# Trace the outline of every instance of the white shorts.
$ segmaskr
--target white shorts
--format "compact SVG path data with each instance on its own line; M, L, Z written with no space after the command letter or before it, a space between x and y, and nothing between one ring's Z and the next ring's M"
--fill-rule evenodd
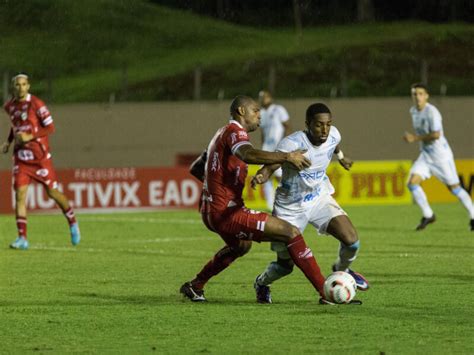
M460 183L453 157L440 161L434 162L429 160L422 154L421 154L414 163L410 171L410 176L415 174L420 176L424 180L429 178L433 175L442 182L447 185L456 185Z
M273 215L288 222L296 227L303 233L308 223L314 226L318 232L318 234L327 234L326 230L331 220L336 217L342 215L347 215L332 196L328 194L324 194L315 200L307 204L307 207L300 211L290 210L275 204L273 212ZM278 252L283 252L287 250L285 243L275 242L271 242L271 249Z

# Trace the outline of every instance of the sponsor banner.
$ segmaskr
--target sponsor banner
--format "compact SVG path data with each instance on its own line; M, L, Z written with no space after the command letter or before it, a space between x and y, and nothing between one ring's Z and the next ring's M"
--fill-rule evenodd
M455 202L459 200L452 194L449 191L444 184L432 176L430 179L426 180L421 184L430 202ZM469 192L472 199L474 196L474 160L466 159L456 159L455 163L461 186Z
M328 168L327 173L336 191L334 196L341 205L381 205L408 204L412 203L411 195L406 186L412 162L407 160L399 161L356 161L350 171L343 169L338 162L332 162ZM457 200L441 182L433 177L422 183L430 202L452 202ZM267 208L261 186L254 190L249 187L251 178L255 174L259 167L250 165L248 179L244 193L244 199L248 207L259 210ZM474 160L455 160L462 186L473 196L474 192ZM274 181L276 188L278 182Z
M105 211L182 208L197 208L199 201L202 184L190 175L187 167L172 167L168 168L140 168L66 169L58 170L59 187L71 201L76 209ZM327 172L336 191L334 196L341 205L359 205L408 204L412 203L411 195L406 187L406 183L412 162L406 161L356 161L351 171L346 171L336 162L331 163ZM55 203L48 198L42 185L32 184L28 192L27 203L29 211L56 211ZM457 200L440 181L434 178L430 178L422 183L430 202L453 202ZM250 189L250 180L259 167L250 165L244 195L247 207L264 211L267 207L263 195L262 185L255 190ZM13 213L14 195L11 189L11 173L3 170L0 174L1 194L0 213ZM456 160L456 165L462 186L473 196L474 192L474 160ZM273 181L276 189L277 182Z
M59 189L63 191L76 209L95 210L115 210L175 208L197 208L201 190L201 183L190 175L187 168L178 167L170 168L115 168L93 169L69 169L57 170L59 182ZM56 210L55 203L47 197L43 186L36 184L32 184L29 189L27 197L27 206L30 211L43 211ZM13 213L14 195L11 186L11 173L3 170L0 174L1 190L0 213Z

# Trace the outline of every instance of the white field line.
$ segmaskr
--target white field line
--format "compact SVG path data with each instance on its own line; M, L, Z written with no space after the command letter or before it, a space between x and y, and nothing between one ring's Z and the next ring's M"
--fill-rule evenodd
M140 217L119 217L97 216L81 216L78 221L97 222L113 222L136 223L140 223L163 224L202 224L202 220L192 219L170 218L163 219L165 218Z
M82 248L81 246L77 247L65 247L52 246L44 244L36 244L30 247L30 250L47 251L91 253L106 253L110 254L119 253L131 253L157 255L170 255L172 254L178 257L183 256L195 256L200 255L207 256L211 256L212 252L211 253L207 250L180 250L179 252L160 249L155 249L151 250L146 248L122 249L124 248L116 249L88 248L89 247ZM251 251L248 258L246 259L271 260L275 254L269 250L263 251L262 249L257 251ZM392 255L392 258L420 258L424 255L416 253L400 253ZM333 252L322 252L318 253L317 257L326 256L337 255L337 250ZM435 257L442 259L445 258L450 258L453 256L440 254ZM376 258L376 256L364 256L368 259ZM168 238L172 241L172 238Z
M96 248L64 247L60 247L37 244L28 249L35 250L58 251L65 252L98 253L106 253L127 252L134 253L139 251L140 253L155 254L170 254L163 250L157 249L152 250L140 249L141 250L135 249L106 249Z
M188 237L190 238L183 237L179 237L173 238L175 237L169 237L165 238L159 238L143 240L141 239L134 239L127 242L132 244L149 243L163 243L174 242L203 241L208 241L212 240L211 238L207 237Z

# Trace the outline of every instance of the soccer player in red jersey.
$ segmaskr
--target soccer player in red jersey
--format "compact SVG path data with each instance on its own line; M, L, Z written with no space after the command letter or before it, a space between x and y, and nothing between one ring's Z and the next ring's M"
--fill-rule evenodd
M13 92L13 98L4 104L4 108L11 120L11 129L7 140L2 147L3 153L7 153L12 142L14 142L13 155L13 184L15 192L15 208L18 237L10 246L10 248L26 250L29 246L27 238L27 214L26 201L28 186L33 180L44 186L49 197L53 199L62 210L69 224L72 244L77 245L80 241L80 233L74 212L65 195L58 190L58 183L56 175L51 159L48 136L55 131L52 117L44 102L29 93L30 85L28 76L22 72L12 78Z
M238 96L233 101L230 108L231 118L229 123L218 130L209 144L206 155L204 154L192 164L191 173L204 182L200 210L203 221L208 229L220 235L225 244L192 280L183 284L179 292L194 302L206 301L203 289L208 280L224 270L235 260L250 251L252 241L261 242L279 241L285 243L293 261L302 271L318 292L323 300L323 286L325 279L311 251L307 246L299 230L287 222L262 212L247 209L242 198L242 192L247 175L247 164L267 164L288 162L299 170L308 167L310 163L300 150L288 153L262 151L254 148L249 140L248 132L255 131L260 125L260 108L254 100L245 96Z

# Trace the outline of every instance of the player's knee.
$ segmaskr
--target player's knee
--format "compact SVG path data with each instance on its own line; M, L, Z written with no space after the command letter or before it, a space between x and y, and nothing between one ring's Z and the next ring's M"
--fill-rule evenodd
M290 235L289 233L290 238L293 238L297 236L301 235L301 234L300 230L296 227L291 225L290 228Z
M53 197L55 196L58 191L57 189L47 188L46 187L46 192L48 196L52 198Z
M20 189L16 191L15 196L16 202L19 203L24 202L26 200L27 190L25 189Z
M454 185L448 185L448 188L452 194L456 195L460 194L459 193L462 189L460 185L458 184Z
M245 255L246 254L250 251L252 244L252 242L250 241L241 241L238 247L234 249L235 251L240 257Z
M410 190L408 191L413 191L417 189L420 185L415 183L413 183L410 181L409 183L408 181L407 188Z
M415 187L415 188L419 186L422 180L423 179L419 176L417 175L413 175L409 177L408 185L407 183L409 190L411 185L412 186Z
M358 242L359 238L358 237L357 230L356 232L355 228L349 228L348 230L344 232L343 240L344 244L349 245L351 245Z

